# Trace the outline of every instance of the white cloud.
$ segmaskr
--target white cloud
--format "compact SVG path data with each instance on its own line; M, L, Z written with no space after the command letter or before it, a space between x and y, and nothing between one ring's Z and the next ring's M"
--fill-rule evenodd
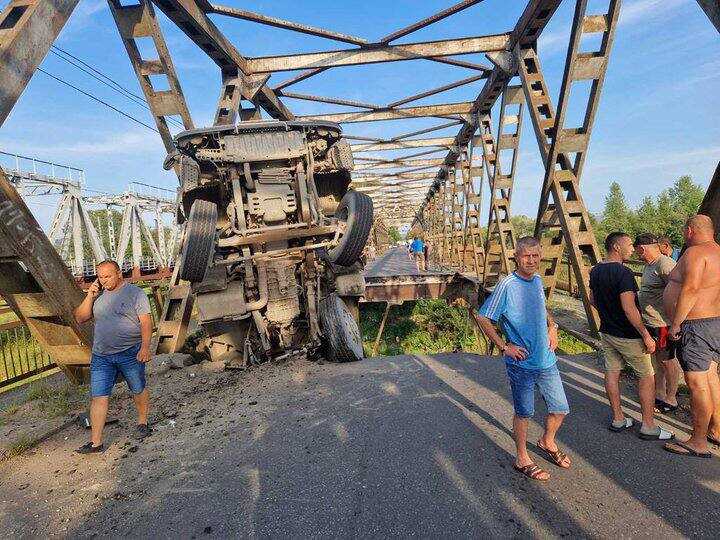
M633 2L626 2L622 4L619 23L618 21L619 26L632 25L640 22L644 22L664 16L670 11L674 10L691 0L637 0ZM539 49L546 54L550 54L566 48L569 40L570 24L570 20L565 28L550 32L543 33L538 40Z
M136 131L129 131L117 133L89 134L86 140L46 145L21 142L16 139L6 140L0 140L0 149L10 152L24 155L35 156L42 159L59 159L55 156L79 156L87 157L111 155L144 154L151 153L162 150L162 143L159 135L140 128Z
M638 1L625 3L622 8L619 23L620 25L631 24L650 18L655 18L688 2L688 0L636 0Z
M625 173L655 168L660 169L666 166L674 166L684 164L694 164L704 160L714 161L720 159L720 146L711 146L703 148L698 148L694 150L687 150L650 154L646 152L622 156L613 155L604 157L598 156L593 156L592 162L588 163L587 170L592 173L611 172L621 171Z

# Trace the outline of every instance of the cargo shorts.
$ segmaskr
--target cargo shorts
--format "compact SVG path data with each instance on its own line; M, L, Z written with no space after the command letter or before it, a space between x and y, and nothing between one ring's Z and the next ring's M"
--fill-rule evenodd
M654 369L652 363L651 355L646 352L642 339L638 338L622 338L603 333L601 336L601 346L604 357L606 371L621 371L625 365L629 366L637 377L640 378L654 374Z

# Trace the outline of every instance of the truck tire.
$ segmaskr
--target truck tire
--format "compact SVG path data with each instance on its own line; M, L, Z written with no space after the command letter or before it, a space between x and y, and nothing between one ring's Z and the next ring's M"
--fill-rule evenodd
M216 204L196 198L192 205L185 228L185 237L181 259L180 278L193 283L198 283L203 281L214 250L216 229L218 214Z
M320 323L323 334L324 346L326 359L330 362L341 363L361 360L364 356L362 340L358 325L352 314L340 297L333 293L320 301L319 312Z
M346 229L337 246L328 251L329 262L342 266L351 266L359 259L369 236L373 221L373 206L372 199L367 195L350 189L343 197L338 206L335 214L338 219L345 223Z

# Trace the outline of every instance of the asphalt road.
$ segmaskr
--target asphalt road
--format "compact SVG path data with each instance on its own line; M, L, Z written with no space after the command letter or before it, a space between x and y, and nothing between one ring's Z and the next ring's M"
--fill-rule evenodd
M128 450L118 435L105 455L82 458L70 477L59 464L85 435L80 433L44 443L35 455L0 465L0 532L4 536L198 537L504 537L508 536L651 537L717 537L720 524L720 459L706 460L684 458L664 452L659 443L642 441L632 433L614 434L606 429L608 410L602 394L602 381L589 356L560 360L572 411L558 439L573 461L572 470L563 471L536 457L554 475L548 483L531 482L512 470L511 405L503 367L499 359L459 353L452 355L386 357L344 365L301 363L265 367L266 376L249 380L244 376L187 397L173 427L162 419L155 434L143 444ZM40 473L47 464L62 481L44 479ZM541 427L532 423L530 440L537 440ZM625 400L632 415L638 417L636 402ZM663 425L673 428L683 427L669 418Z
M382 255L368 264L364 274L369 277L416 276L428 274L436 274L437 272L430 270L423 273L419 271L417 266L413 259L411 259L405 247L395 247L388 250Z

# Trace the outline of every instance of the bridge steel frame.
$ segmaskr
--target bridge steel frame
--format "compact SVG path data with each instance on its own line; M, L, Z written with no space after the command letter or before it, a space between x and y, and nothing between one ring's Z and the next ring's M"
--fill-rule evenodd
M173 149L166 118L179 115L186 130L194 126L172 60L155 14L156 6L218 65L220 78L215 124L220 125L259 118L264 113L277 120L325 119L347 124L418 118L439 118L442 124L384 139L347 135L348 139L362 141L355 145L359 175L350 186L369 193L375 201L382 237L391 226L407 222L426 236L433 259L448 267L475 274L475 278L489 286L510 270L515 239L509 215L522 115L515 135L502 131L514 115L505 113L505 103L521 107L519 92L510 82L519 76L526 110L534 129L545 168L535 230L545 247L542 274L548 296L553 293L563 252L567 250L592 327L597 328L597 317L588 300L587 270L600 256L579 184L618 20L620 0L609 0L606 13L586 15L587 0L573 0L576 6L559 100L554 113L537 54L537 40L562 0L529 0L513 30L501 34L399 44L397 40L476 5L483 0L464 0L372 42L363 38L199 0L140 0L130 5L108 0L115 22L166 149ZM3 242L2 264L9 264L16 281L0 283L0 292L28 322L36 312L12 297L32 280L35 294L43 294L43 317L52 316L64 337L63 346L80 346L86 358L92 331L73 322L72 310L82 296L69 271L0 167L0 209L13 219L0 219L0 232ZM78 0L12 0L0 15L0 122L1 126L75 7ZM404 61L421 59L471 70L474 74L386 104L364 103L337 97L295 93L288 87L340 66ZM230 17L349 44L352 48L255 58L244 57L208 16ZM578 127L565 127L570 94L575 81L591 81L584 122ZM482 90L472 102L417 105L418 100L483 80ZM295 116L283 101L291 99L351 107L357 111ZM164 312L189 314L193 302L188 288L178 282L176 271L170 283L177 290L167 296L182 304L181 310L165 304ZM490 190L488 234L484 239L479 225L484 174ZM590 33L602 35L600 49L589 53L581 50L581 37ZM142 37L151 37L158 57L142 58L135 40ZM714 25L720 29L718 8L713 0L697 0ZM495 139L491 134L491 109L501 95L504 99ZM182 321L174 321L172 327L170 351L183 345ZM468 62L457 55L485 52L489 64ZM500 152L515 149L509 171L499 165ZM415 138L459 125L458 135ZM155 90L151 76L164 75L170 90ZM289 78L270 85L271 75L285 71L295 72ZM382 151L412 150L401 156L383 157ZM422 171L439 167L434 177ZM719 198L707 194L710 207ZM437 151L446 151L445 158L437 158ZM26 244L32 235L33 250Z

